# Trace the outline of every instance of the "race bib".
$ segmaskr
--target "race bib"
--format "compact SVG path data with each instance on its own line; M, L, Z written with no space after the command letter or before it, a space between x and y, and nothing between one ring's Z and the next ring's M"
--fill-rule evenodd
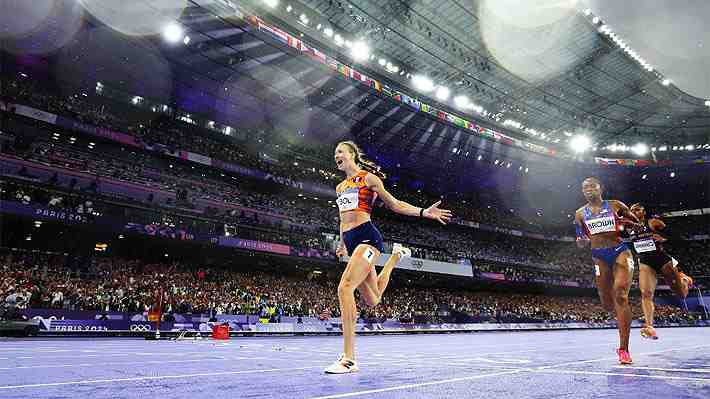
M585 220L585 223L590 234L593 235L610 232L616 232L616 222L614 216L609 216L607 217L602 217L594 219Z
M366 259L368 263L371 263L374 256L374 252L371 248L367 248L365 252L363 254L364 258Z
M649 239L645 239L633 242L636 252L639 253L651 252L656 250L656 246L654 240L651 238L647 238Z
M340 212L348 211L356 209L358 205L359 199L359 190L355 189L353 190L347 190L341 193L338 197L336 201Z

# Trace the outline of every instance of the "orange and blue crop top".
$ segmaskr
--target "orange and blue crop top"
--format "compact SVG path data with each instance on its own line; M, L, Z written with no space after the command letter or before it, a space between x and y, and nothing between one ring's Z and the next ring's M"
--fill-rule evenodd
M375 192L368 188L365 178L369 172L361 171L356 175L343 181L337 186L336 191L338 197L336 201L340 212L358 210L368 213L372 213L372 208L377 197Z

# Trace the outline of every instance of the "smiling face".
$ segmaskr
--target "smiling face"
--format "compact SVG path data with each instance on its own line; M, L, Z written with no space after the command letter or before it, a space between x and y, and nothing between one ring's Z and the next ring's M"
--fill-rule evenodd
M582 186L582 191L584 196L587 201L591 201L596 200L601 198L601 186L598 180L594 178L588 178L583 181Z
M334 156L334 159L339 170L344 170L349 167L356 167L354 159L355 155L352 149L346 144L340 143L336 148Z

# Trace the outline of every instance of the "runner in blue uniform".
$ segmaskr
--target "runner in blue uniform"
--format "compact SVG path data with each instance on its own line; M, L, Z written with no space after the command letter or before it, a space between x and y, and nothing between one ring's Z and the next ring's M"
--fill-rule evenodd
M606 310L616 312L620 340L620 344L617 352L620 364L632 364L632 359L629 353L629 340L632 315L628 299L634 268L634 259L632 253L620 237L620 228L622 224L632 228L638 225L638 221L626 205L619 201L602 199L602 187L598 178L590 177L583 181L582 190L587 204L576 211L575 220L577 236L577 245L581 248L591 244L592 259L594 263L596 283L598 291L602 304Z

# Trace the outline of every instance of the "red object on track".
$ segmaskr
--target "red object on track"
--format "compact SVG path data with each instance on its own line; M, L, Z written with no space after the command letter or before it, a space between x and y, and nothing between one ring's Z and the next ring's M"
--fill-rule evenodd
M225 340L229 340L230 336L229 335L229 325L224 324L226 325L215 325L213 328L211 337L214 339Z

